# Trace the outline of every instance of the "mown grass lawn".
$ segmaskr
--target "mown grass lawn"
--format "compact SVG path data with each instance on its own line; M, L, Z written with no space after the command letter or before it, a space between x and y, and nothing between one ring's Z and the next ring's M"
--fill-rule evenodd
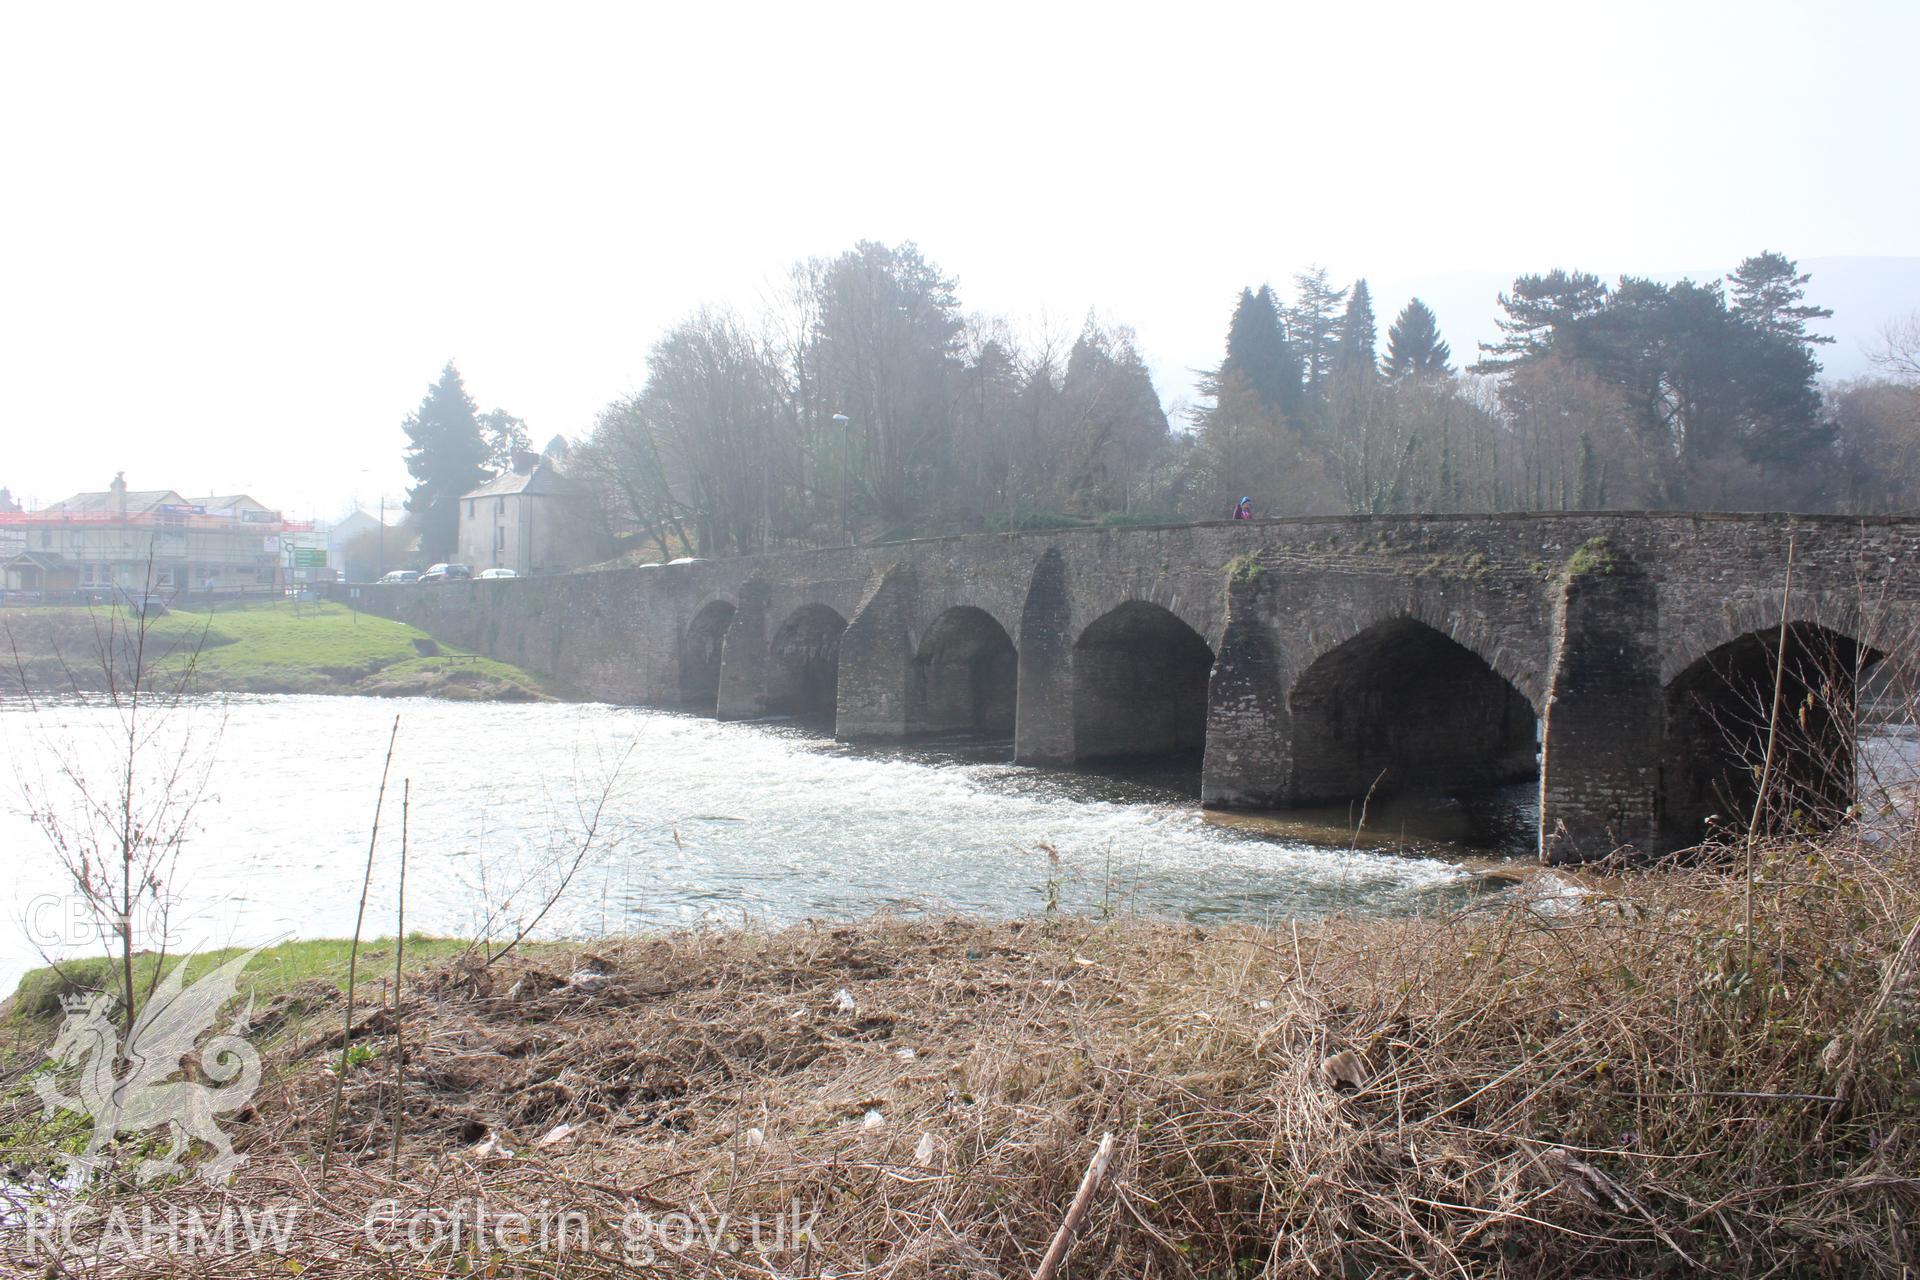
M405 624L352 610L343 604L277 601L221 607L209 612L176 610L154 620L147 634L143 660L160 675L177 675L193 665L197 684L203 688L253 692L320 693L356 692L437 694L458 697L542 697L539 682L518 668L444 645L432 656L421 656L414 642L428 640L426 633ZM35 610L16 631L31 659L36 648L59 651L66 665L80 675L91 675L109 625L117 631L114 645L123 666L132 660L125 650L131 618L124 610Z

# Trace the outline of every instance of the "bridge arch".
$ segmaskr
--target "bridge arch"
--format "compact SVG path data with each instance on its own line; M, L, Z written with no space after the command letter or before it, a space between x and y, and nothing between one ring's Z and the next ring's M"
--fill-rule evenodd
M721 675L724 638L736 615L736 606L729 600L720 598L709 601L696 612L682 636L679 659L679 698L684 706L711 714L716 711Z
M1207 719L1207 692L1214 652L1196 629L1164 605L1130 599L1099 616L1081 631L1072 648L1072 719L1078 760L1164 759L1197 761L1204 749Z
M1172 616L1216 652L1224 629L1224 597L1211 592L1203 595L1182 594L1174 580L1158 579L1149 581L1112 583L1079 581L1062 582L1072 615L1076 619L1101 620L1130 605L1156 608ZM1208 585L1217 590L1217 581Z
M1293 725L1291 797L1298 804L1326 803L1405 792L1518 782L1538 775L1538 724L1533 702L1477 652L1416 617L1400 615L1371 623L1323 652L1303 669L1287 694Z
M1661 681L1667 685L1709 656L1746 637L1778 630L1781 620L1781 601L1778 594L1744 595L1716 606L1705 619L1680 617L1662 650ZM1858 593L1838 600L1796 588L1786 619L1790 626L1814 626L1870 644L1876 636L1909 634L1920 616L1889 609L1884 617L1863 618Z
M1308 663L1375 629L1400 621L1419 624L1475 656L1528 701L1537 713L1544 708L1547 656L1514 644L1506 629L1490 623L1470 602L1417 597L1409 601L1380 602L1350 614L1336 607L1327 611L1328 621L1306 618L1294 633L1294 647Z
M766 707L769 714L793 716L805 720L833 723L836 711L840 644L848 623L841 614L826 604L808 603L795 608L774 632L768 647Z
M1004 626L987 610L965 605L945 609L927 630L914 655L914 679L908 725L916 733L968 733L1003 737L1013 733L1017 694L1017 651Z
M1779 622L1740 634L1697 657L1665 685L1666 731L1660 774L1659 814L1662 843L1669 848L1689 847L1715 835L1743 836L1754 815L1770 730L1774 727L1774 759L1765 802L1759 806L1762 831L1827 828L1842 817L1856 794L1857 686L1883 654L1843 630L1805 619L1787 623L1783 656ZM1773 713L1775 675L1781 683L1777 729Z

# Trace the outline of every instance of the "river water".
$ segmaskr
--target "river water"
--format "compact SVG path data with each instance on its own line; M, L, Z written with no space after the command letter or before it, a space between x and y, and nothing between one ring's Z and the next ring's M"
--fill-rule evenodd
M151 810L163 771L180 772L174 793L202 796L183 827L169 925L174 950L352 932L387 740L399 720L365 933L393 932L403 780L409 783L407 929L438 933L511 932L552 896L603 791L604 818L584 861L537 931L576 937L662 926L854 917L882 909L1022 915L1048 906L1223 919L1409 910L1477 883L1463 856L1522 851L1532 837L1526 788L1477 803L1372 815L1383 848L1355 848L1348 812L1274 821L1204 815L1193 800L1191 776L1102 777L1013 766L1007 743L857 748L789 724L739 724L603 704L478 704L348 697L240 697L172 711L145 736L137 758ZM120 713L94 700L31 705L0 701L0 993L45 951L85 951L47 834L30 812L51 810L69 834L86 827L74 778L105 796L125 774Z

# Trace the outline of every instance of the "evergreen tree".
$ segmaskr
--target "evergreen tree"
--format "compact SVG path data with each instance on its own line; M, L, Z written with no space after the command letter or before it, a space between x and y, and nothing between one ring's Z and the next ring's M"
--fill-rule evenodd
M1328 379L1332 369L1346 291L1330 288L1325 268L1315 267L1295 275L1296 300L1287 317L1293 342L1303 361L1307 399L1316 407L1325 405Z
M487 451L486 466L497 473L511 469L514 453L530 449L530 438L525 422L501 409L497 409L476 416Z
M1244 288L1230 324L1226 357L1219 370L1219 381L1224 384L1228 378L1237 374L1262 406L1293 418L1299 410L1302 389L1299 357L1289 345L1279 307L1270 287L1263 284L1257 292Z
M1599 312L1607 302L1607 288L1595 274L1556 269L1546 274L1523 276L1515 280L1512 292L1499 294L1499 305L1506 314L1496 321L1504 336L1498 344L1480 344L1482 358L1474 365L1475 372L1500 372L1522 359L1543 354L1561 333Z
M1060 393L1069 429L1057 474L1060 485L1077 507L1097 510L1103 503L1124 504L1126 478L1144 469L1155 450L1165 444L1170 427L1146 366L1134 346L1131 333L1105 331L1090 319L1069 353Z
M1771 251L1747 258L1728 278L1732 286L1733 314L1767 335L1805 347L1811 344L1831 344L1836 340L1832 336L1809 334L1805 328L1807 321L1830 318L1833 310L1804 304L1803 297L1810 274L1798 272L1797 263Z
M472 401L454 364L450 360L417 409L402 425L408 439L405 462L416 483L409 491L405 506L420 539L421 552L431 560L443 560L454 554L458 530L458 499L486 479L487 450Z
M1728 306L1720 286L1683 280L1671 286L1642 278L1622 277L1604 309L1567 330L1577 358L1625 393L1647 437L1680 460L1684 471L1672 478L1676 486L1709 477L1730 460L1743 460L1782 475L1819 467L1832 435L1819 419L1818 366L1807 347L1742 320Z
M1407 377L1438 377L1452 373L1450 347L1440 336L1435 315L1419 298L1414 298L1405 307L1389 329L1382 371L1389 380L1397 381Z
M1367 281L1363 277L1351 287L1346 310L1340 324L1336 339L1334 363L1336 371L1345 376L1373 376L1376 371L1377 328Z

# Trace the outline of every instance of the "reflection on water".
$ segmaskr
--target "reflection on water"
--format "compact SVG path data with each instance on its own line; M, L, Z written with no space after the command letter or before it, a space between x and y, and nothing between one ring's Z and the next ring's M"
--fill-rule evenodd
M951 740L899 748L843 744L796 724L741 724L600 704L487 705L353 697L237 698L227 705L211 786L181 859L182 946L351 933L383 752L396 712L402 721L370 906L370 931L391 931L398 853L399 781L411 780L408 927L461 934L528 917L546 897L601 788L618 768L598 841L542 931L572 935L700 923L850 917L882 909L1013 914L1038 911L1053 891L1067 910L1126 910L1210 919L1409 909L1476 882L1455 861L1467 851L1528 851L1532 800L1512 794L1375 807L1358 842L1349 813L1232 818L1199 811L1193 771L1077 773L1012 765L1010 743ZM0 704L0 801L0 989L35 959L27 928L37 900L60 889L43 837L27 819L15 782L52 785L50 743L102 779L112 774L111 712L94 703ZM183 718L205 733L219 712L204 707Z

